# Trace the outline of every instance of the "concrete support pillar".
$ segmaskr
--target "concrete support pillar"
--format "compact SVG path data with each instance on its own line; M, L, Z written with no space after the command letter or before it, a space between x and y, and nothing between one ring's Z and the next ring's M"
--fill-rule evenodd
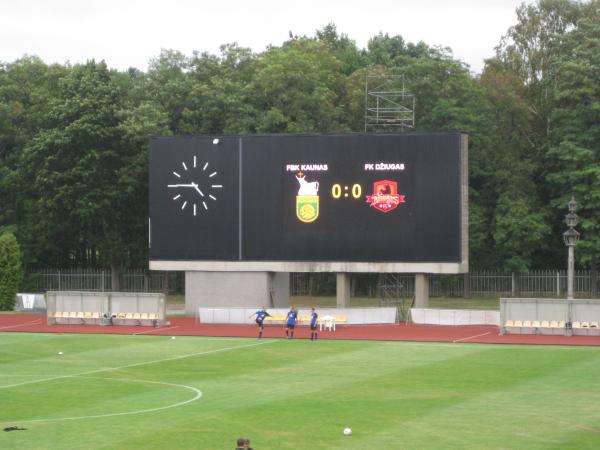
M280 273L266 272L217 272L187 271L185 279L185 290L186 314L194 315L199 307L249 307L253 308L262 306L271 307L287 308L290 304L289 297L289 273L285 272Z
M351 290L350 281L350 274L346 273L337 273L336 278L336 303L338 308L345 308L350 306L350 288Z
M415 302L414 306L417 308L429 308L429 289L428 274L424 273L416 273L415 276Z
M269 286L270 306L277 308L287 308L290 304L289 294L290 292L290 276L289 272L269 272Z

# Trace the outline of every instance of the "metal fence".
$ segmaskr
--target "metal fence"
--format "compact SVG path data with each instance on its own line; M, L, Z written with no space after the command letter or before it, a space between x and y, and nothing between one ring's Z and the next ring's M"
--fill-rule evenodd
M145 269L131 269L118 273L114 278L111 269L86 269L70 268L68 269L43 269L29 270L25 272L23 289L33 292L44 292L50 290L104 291L143 292L184 293L184 276L182 272L152 271Z
M528 272L472 271L467 274L446 275L434 274L429 275L429 293L431 297L497 296L542 295L559 297L564 296L567 289L567 270L537 270ZM362 296L395 297L414 296L414 274L379 274L367 276L363 274L353 274L352 279L353 295ZM331 295L333 282L333 293L335 293L335 274L292 273L290 283L292 295ZM596 274L588 270L575 271L574 284L574 294L585 297L597 295L599 288Z
M152 271L145 269L132 269L121 272L114 278L110 269L39 269L26 271L23 289L33 292L43 292L49 290L64 290L146 292L184 293L184 272ZM429 292L431 297L502 296L539 295L561 297L567 292L567 270L538 270L528 272L516 273L493 271L472 271L467 274L445 275L435 274L429 275ZM355 296L381 297L401 297L414 295L414 274L353 274L351 286ZM332 273L292 273L290 277L290 295L330 296L335 295L336 285L336 275ZM598 277L592 271L580 270L575 272L574 283L574 293L581 297L593 297L599 292Z

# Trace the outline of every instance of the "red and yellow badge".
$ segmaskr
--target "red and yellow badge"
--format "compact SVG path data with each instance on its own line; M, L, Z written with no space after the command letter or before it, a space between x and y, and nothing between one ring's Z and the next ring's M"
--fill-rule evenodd
M398 194L397 187L397 182L388 180L380 180L373 183L373 195L368 195L366 201L373 207L382 212L386 213L396 209L399 204L405 202L405 196Z

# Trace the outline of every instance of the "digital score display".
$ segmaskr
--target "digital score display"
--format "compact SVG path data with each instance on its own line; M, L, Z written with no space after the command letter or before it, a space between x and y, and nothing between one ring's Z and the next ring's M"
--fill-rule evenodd
M188 260L324 262L401 262L460 263L465 260L466 136L458 133L441 134L252 135L219 137L219 143L213 143L213 137L158 137L151 140L150 173L150 260Z

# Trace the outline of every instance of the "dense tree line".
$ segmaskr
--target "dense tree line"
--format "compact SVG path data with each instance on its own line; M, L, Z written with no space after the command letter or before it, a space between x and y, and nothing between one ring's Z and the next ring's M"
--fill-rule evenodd
M371 39L365 49L359 49L354 41L330 23L311 37L293 37L258 54L234 44L224 45L219 55L200 53L189 55L167 49L150 62L146 73L133 68L125 72L110 70L104 62L89 61L78 65L49 65L33 55L0 66L0 230L16 234L26 266L109 266L116 268L143 266L147 261L147 170L148 136L179 134L285 133L364 131L364 76L375 74L403 74L416 100L416 131L460 130L470 135L470 246L472 267L512 270L564 266L562 235L567 202L573 192L580 205L582 239L578 251L578 263L594 267L600 257L600 1L540 0L535 4L520 6L517 23L506 32L481 74L475 75L447 49L407 42L399 35L378 34Z

